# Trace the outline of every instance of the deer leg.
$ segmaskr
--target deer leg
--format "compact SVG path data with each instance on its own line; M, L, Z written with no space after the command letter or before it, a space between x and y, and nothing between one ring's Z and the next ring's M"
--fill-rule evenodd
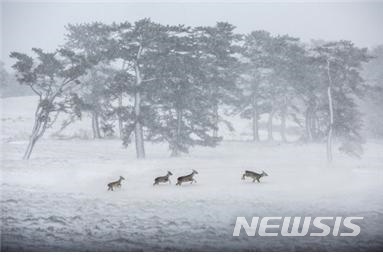
M257 179L258 183L260 183L260 179Z

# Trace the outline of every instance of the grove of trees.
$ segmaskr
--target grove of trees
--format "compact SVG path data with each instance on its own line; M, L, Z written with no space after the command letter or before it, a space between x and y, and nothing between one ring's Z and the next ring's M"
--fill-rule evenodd
M362 152L362 117L357 103L364 95L380 91L382 87L368 83L362 78L362 66L373 58L366 48L356 47L351 41L316 42L306 44L288 35L273 35L266 31L254 31L248 34L237 34L233 25L219 21L215 26L195 27L163 25L146 18L132 23L127 22L110 24L96 23L67 25L66 44L52 53L33 48L33 56L16 52L10 54L16 61L13 66L19 82L28 86L40 99L36 107L35 122L24 158L28 159L37 141L55 121L59 113L66 113L69 119L66 124L74 122L86 112L92 115L93 137L99 139L109 136L118 136L126 147L134 142L137 158L145 158L145 142L166 142L173 157L189 151L192 146L216 146L222 139L218 131L219 124L225 124L232 129L231 123L225 119L221 109L226 109L227 114L237 114L252 123L251 131L254 143L260 141L260 115L267 115L267 140L273 140L275 118L281 121L279 131L283 142L287 141L287 123L294 122L300 127L302 142L322 142L326 144L328 161L332 160L334 139L340 144L339 150L358 158Z

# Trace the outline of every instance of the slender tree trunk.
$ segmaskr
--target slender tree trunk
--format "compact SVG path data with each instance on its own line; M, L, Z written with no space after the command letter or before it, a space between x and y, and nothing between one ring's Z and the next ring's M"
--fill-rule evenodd
M254 142L258 142L260 140L259 137L259 128L258 117L259 119L258 107L257 105L255 96L253 97L252 108L252 126L253 140Z
M328 102L330 119L329 120L329 125L327 139L327 158L328 162L331 162L332 160L332 145L333 125L334 121L333 108L332 89L332 81L330 71L330 62L328 59L327 64L327 72L329 81L329 85L327 89Z
M310 111L311 106L310 106L306 109L305 118L305 126L306 140L307 142L311 142L313 138L312 133L312 122L311 109Z
M141 122L140 109L140 105L141 97L140 92L136 92L135 95L135 113L137 120L135 126L135 141L136 153L136 157L140 159L145 157L144 141L143 134L143 128Z
M318 133L319 121L316 115L314 114L313 114L311 123L312 125L311 132L313 137L313 141L317 141L318 139L318 135L319 137Z
M118 100L118 108L119 106L118 118L119 134L120 138L124 137L123 136L123 123L121 114L122 104L122 95L123 94L119 95Z
M143 129L141 123L137 122L135 128L135 138L136 154L137 158L141 159L145 158L144 140L143 135Z
M35 113L35 121L31 136L30 137L28 145L23 157L24 161L29 159L37 141L43 136L46 130L48 122L48 114L43 112L43 109L39 106L38 106Z
M318 139L318 121L319 123L317 116L316 117L317 106L315 103L314 105L311 112L310 117L310 131L312 139L312 141L314 141Z
M213 131L213 137L218 137L219 123L219 117L218 108L218 104L215 104L214 107L214 123L215 127Z
M169 156L174 157L178 157L180 154L178 149L176 148L172 148L171 155Z
M284 109L282 109L281 116L281 124L280 129L281 137L283 142L287 142L286 135L286 110Z
M102 138L101 136L100 127L99 120L99 116L97 112L95 115L95 123L96 131L96 135L98 139Z
M281 119L280 130L281 138L283 142L287 142L286 133L286 120L288 109L288 100L286 96L284 96L283 99L283 103L281 111Z
M140 48L137 55L137 60L135 64L136 86L134 108L136 120L137 120L135 126L135 138L136 156L138 159L145 158L145 151L144 144L143 129L141 121L141 100L140 87L142 83L142 79L139 65L138 60L142 51L142 47L140 47Z
M268 122L267 126L268 132L268 139L269 141L273 141L274 140L273 135L273 124L274 110L272 110L269 114Z
M92 120L92 129L93 139L96 139L96 132L97 134L95 124L94 114L93 113L91 114Z
M101 137L100 129L99 124L99 118L97 113L96 112L92 112L92 122L93 138L96 139L100 139Z
M312 141L318 141L318 139L322 138L320 137L319 136L319 130L318 132L319 126L319 122L318 118L315 114L315 112L314 112L311 117L311 133L313 138Z
M33 150L38 139L38 135L40 131L41 133L42 122L38 120L35 120L35 124L31 135L29 141L28 145L23 157L24 160L28 160L30 157Z
M176 157L180 155L179 146L182 141L181 140L182 122L182 114L183 116L182 110L177 110L177 122L176 139L176 143L174 147L173 145L173 149L171 155L172 157Z
M24 160L28 160L30 157L35 145L37 141L36 136L32 134L29 141L28 145L23 157Z
M120 139L124 138L123 137L123 132L124 126L123 128L122 112L121 114L123 103L123 92L124 92L122 88L121 89L119 92L118 101L118 106L119 110L118 113L118 117L119 135ZM121 70L123 71L127 71L125 69L126 65L126 61L124 60L122 64Z
M332 142L333 124L333 109L332 98L331 87L329 86L327 91L329 103L330 119L329 127L328 131L327 140L327 159L330 163L332 160Z

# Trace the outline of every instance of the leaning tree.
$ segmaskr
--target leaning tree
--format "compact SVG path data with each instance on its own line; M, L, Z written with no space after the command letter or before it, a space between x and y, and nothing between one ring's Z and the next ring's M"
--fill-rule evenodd
M90 64L84 57L66 49L59 49L54 52L50 53L45 52L41 49L33 48L32 50L36 57L32 57L22 53L12 52L9 57L16 59L16 63L12 66L16 71L17 80L22 84L28 85L38 97L37 108L36 106L34 124L27 148L24 155L23 159L29 159L36 143L44 134L47 128L52 126L60 112L66 112L73 108L74 100L72 90L80 84L79 78L85 74Z

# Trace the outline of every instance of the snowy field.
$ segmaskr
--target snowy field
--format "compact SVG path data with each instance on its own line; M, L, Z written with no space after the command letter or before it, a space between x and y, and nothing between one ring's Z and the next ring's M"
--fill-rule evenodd
M29 161L21 160L32 124L34 106L33 97L2 99L1 206L1 251L10 251L182 251L294 251L327 251L383 250L383 141L369 141L365 146L365 154L361 160L350 158L336 151L333 164L329 165L325 162L325 146L321 144L255 144L244 141L226 141L216 148L194 148L190 154L177 158L170 158L166 145L147 143L147 160L135 160L134 146L124 149L119 140L101 140L83 139L89 131L90 123L85 120L67 129L66 140L51 136L52 130L38 144ZM363 216L360 235L356 237L247 237L243 231L239 237L232 237L236 216L245 216L249 219L254 216ZM240 180L244 169L253 170L265 170L270 176L262 179L260 184ZM175 186L176 177L190 173L192 168L198 170L197 183ZM153 178L165 174L168 169L173 172L172 183L153 187ZM121 174L126 180L119 191L108 192L106 184L117 179ZM241 134L248 125L242 123L236 133Z

